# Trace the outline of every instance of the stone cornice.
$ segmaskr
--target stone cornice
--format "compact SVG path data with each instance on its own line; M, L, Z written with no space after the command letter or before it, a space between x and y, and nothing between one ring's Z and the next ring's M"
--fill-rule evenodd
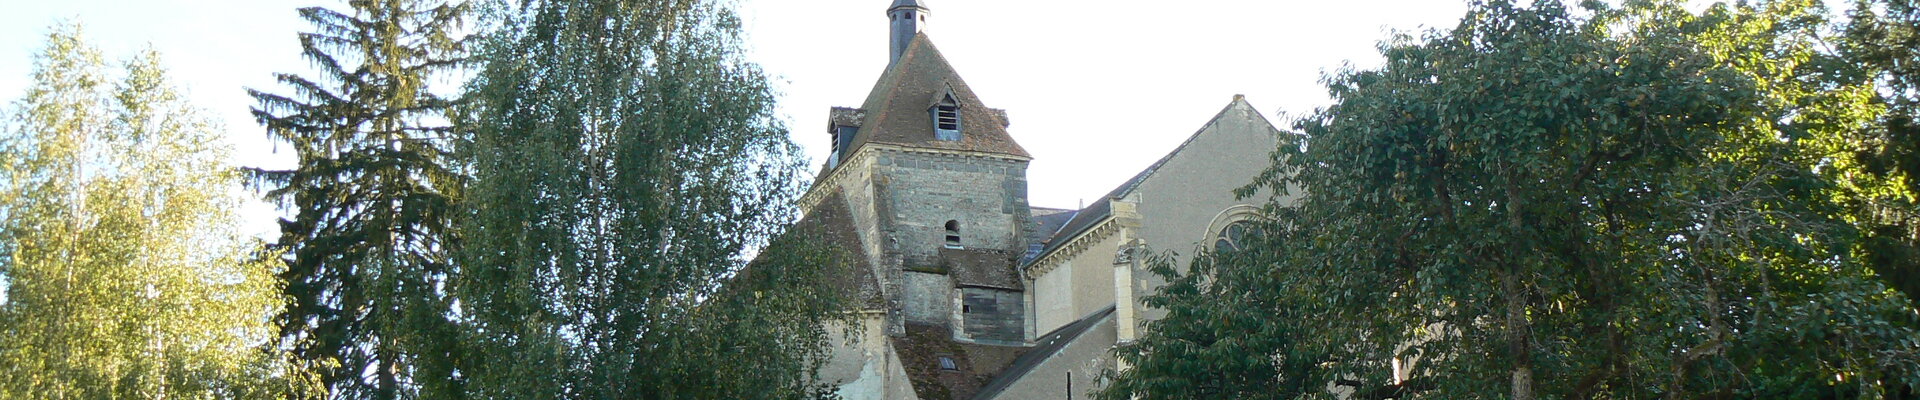
M1064 262L1083 253L1094 245L1119 231L1121 227L1116 218L1109 216L1103 219L1091 228L1071 238L1067 243L1037 257L1033 262L1022 268L1024 272L1034 279L1049 272Z
M817 180L799 200L799 209L804 213L812 210L833 190L838 187L852 174L850 166L861 165L881 152L896 153L912 153L994 159L1018 162L1030 162L1032 158L977 152L911 147L879 143L867 143L827 174L824 178Z

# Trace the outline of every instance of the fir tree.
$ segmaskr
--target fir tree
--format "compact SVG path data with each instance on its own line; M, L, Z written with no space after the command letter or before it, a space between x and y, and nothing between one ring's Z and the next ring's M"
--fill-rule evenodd
M462 184L458 173L447 165L451 137L445 114L455 101L432 92L432 84L460 66L464 55L461 28L468 9L464 3L434 0L351 0L343 12L316 6L298 11L315 29L299 36L303 55L317 70L311 77L288 73L276 75L290 94L249 90L258 103L253 113L271 137L291 147L298 163L290 170L257 170L254 175L270 199L292 214L282 222L277 249L284 252L286 291L292 304L278 320L281 335L305 360L326 366L323 376L333 396L388 399L457 391L456 325L445 289L451 274L449 225Z

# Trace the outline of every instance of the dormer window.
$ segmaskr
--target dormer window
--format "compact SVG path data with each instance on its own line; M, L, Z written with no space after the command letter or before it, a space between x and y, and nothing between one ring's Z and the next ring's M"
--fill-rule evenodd
M835 126L832 135L833 137L832 150L829 155L828 166L829 169L833 168L838 165L845 154L849 151L855 135L856 135L859 128L850 126Z
M936 140L957 141L961 139L961 125L959 105L950 89L940 97L940 101L936 102L929 110L933 123Z
M950 220L945 223L945 247L955 249L963 248L960 237L959 225L957 220Z

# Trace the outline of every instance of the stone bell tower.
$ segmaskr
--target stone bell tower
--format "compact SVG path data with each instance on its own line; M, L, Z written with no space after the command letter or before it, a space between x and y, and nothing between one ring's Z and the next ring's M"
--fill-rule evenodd
M1034 242L1026 175L1031 156L1009 135L1006 111L988 107L937 49L925 31L930 10L923 0L893 0L888 8L889 30L888 65L860 107L832 107L826 129L834 146L813 186L801 200L805 225L820 225L859 258L857 274L847 277L848 285L864 303L861 348L840 348L825 378L843 381L840 390L850 398L903 398L902 387L922 398L967 398L1026 347L1024 288L1015 266Z

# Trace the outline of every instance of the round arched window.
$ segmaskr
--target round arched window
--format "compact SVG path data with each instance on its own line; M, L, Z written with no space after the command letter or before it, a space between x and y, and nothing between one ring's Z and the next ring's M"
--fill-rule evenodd
M945 246L949 248L961 248L961 240L959 223L955 220L950 220L945 223Z
M1241 250L1257 232L1251 221L1242 220L1230 223L1218 233L1214 247L1215 252L1229 252Z

